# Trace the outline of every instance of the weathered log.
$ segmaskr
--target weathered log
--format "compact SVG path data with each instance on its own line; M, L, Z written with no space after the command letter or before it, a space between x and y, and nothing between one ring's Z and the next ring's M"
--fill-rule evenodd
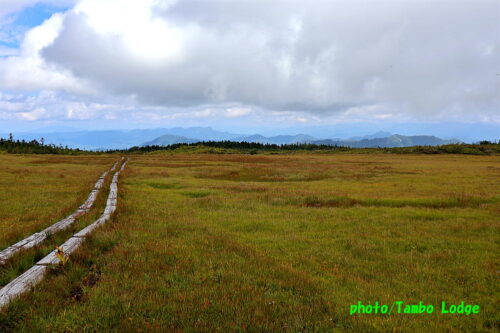
M118 161L116 162L115 163L112 167L110 171L112 172L115 171L116 168L118 164ZM123 161L123 158L122 159Z
M48 266L60 264L60 260L57 256L57 250L54 250L28 270L1 289L0 290L0 309L8 305L12 300L29 291L42 280L48 269ZM75 234L59 247L63 252L66 257L69 257L85 240L94 230L108 221L116 209L117 203L117 184L119 175L128 161L128 159L123 164L119 171L117 171L113 177L111 185L115 185L116 191L113 193L110 191L104 212L97 220ZM35 234L29 237L37 235Z
M23 250L32 248L40 244L49 236L67 228L75 222L77 218L87 213L93 205L108 173L106 170L99 178L84 204L83 204L72 214L41 231L31 235L1 251L0 252L0 265L2 265L15 254ZM112 165L111 170L115 170L118 165L118 161Z
M103 214L100 218L93 223L89 225L74 235L74 237L87 237L98 227L106 222L111 218L111 214Z
M66 257L68 257L83 243L85 239L80 237L71 237L64 243L59 247L63 252ZM56 256L57 250L54 250L45 257L36 263L36 265L55 265L60 263L60 259Z
M0 309L7 305L14 299L18 297L31 289L42 280L48 268L47 266L39 265L35 265L5 286L0 290Z

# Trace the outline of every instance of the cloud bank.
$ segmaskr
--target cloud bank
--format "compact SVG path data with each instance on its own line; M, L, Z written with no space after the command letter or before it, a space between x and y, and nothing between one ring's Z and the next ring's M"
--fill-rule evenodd
M247 116L252 108L274 112L304 112L316 116L336 114L346 117L365 114L377 119L408 118L420 120L456 120L500 122L500 24L500 4L494 0L462 1L365 1L317 0L309 2L289 0L81 0L67 13L58 14L26 34L20 54L0 59L0 89L20 91L44 90L64 92L98 106L110 99L124 98L139 107L188 108L200 107L199 113L207 109L206 105L223 105L224 114L234 117Z

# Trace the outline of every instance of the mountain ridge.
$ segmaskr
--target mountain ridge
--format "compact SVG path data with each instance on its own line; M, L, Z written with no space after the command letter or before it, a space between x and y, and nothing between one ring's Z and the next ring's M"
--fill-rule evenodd
M35 133L31 132L14 133L14 138L28 141L39 140L43 137L45 143L89 150L126 149L133 146L156 145L169 145L179 143L192 143L204 141L237 141L256 142L266 144L284 144L303 143L337 145L355 147L393 147L417 145L438 145L461 142L455 139L447 140L428 135L418 135L414 136L394 135L388 132L380 132L363 136L356 136L345 139L332 138L328 139L322 139L306 134L264 136L260 134L246 135L215 130L210 127L175 127L169 128L122 130L105 130L89 131L83 130L68 132ZM382 134L387 136L381 138Z
M258 134L247 136L238 137L230 141L243 142L247 142L267 144L288 144L305 143L321 145L330 145L345 146L355 148L375 148L379 147L383 148L415 146L435 146L456 143L461 141L454 139L449 140L427 135L407 136L396 134L385 137L378 137L377 133L373 135L367 135L365 139L357 140L350 139L344 140L330 139L318 140L311 136L301 134L295 135L281 135L270 137L266 137L262 135ZM164 146L176 143L192 143L213 140L204 140L174 137L174 141L170 135L164 135L164 141L161 137L149 142L144 143L141 146L153 145Z
M337 141L326 139L328 140L320 140L312 142L315 144L346 146L353 148L375 148L379 147L384 148L418 146L434 146L457 143L462 141L454 139L448 140L439 138L435 136L423 135L411 136L407 136L396 134L387 137L357 140L343 140Z

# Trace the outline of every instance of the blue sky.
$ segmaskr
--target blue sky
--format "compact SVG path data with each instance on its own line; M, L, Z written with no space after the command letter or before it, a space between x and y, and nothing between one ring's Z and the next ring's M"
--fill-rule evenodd
M10 36L10 38L4 38L0 40L0 44L6 47L19 49L21 41L22 41L23 33L32 28L42 24L46 20L50 18L54 14L58 12L64 12L70 8L67 6L55 6L51 4L35 3L31 6L28 6L19 11L9 12L5 13L2 18L6 24L1 24L1 32L5 35ZM14 35L16 35L19 34L16 39Z
M384 1L372 2L319 0L310 4L300 1L262 0L225 2L221 0L6 0L0 4L0 133L29 130L51 126L91 129L112 128L149 128L204 125L235 132L274 134L298 132L334 137L368 134L380 130L403 134L429 134L467 139L500 139L500 79L499 2L487 0L456 2L448 0L430 1Z
M43 23L47 19L51 17L54 13L64 11L69 8L57 8L49 5L41 4L35 4L34 6L25 8L25 9L15 14L15 20L13 24L23 26L30 27L34 27L39 25Z

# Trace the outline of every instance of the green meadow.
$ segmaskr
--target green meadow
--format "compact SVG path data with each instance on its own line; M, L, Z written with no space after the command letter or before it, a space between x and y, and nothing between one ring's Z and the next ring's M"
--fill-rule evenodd
M500 159L498 155L487 156L357 153L315 154L182 154L166 151L157 153L133 154L119 181L118 209L111 221L97 230L65 266L53 268L43 282L0 312L0 332L388 332L498 331L500 327L500 266ZM75 210L85 199L99 175L110 167L119 155L45 156L0 154L0 243L4 247L54 222ZM71 230L47 240L42 247L20 254L0 270L0 285L5 284L77 230L92 222L103 210L107 191L103 189L93 210ZM433 314L350 314L350 306L359 302L366 304L392 304L396 302L433 304L437 309ZM441 314L438 310L442 300L449 304L472 304L481 306L478 314Z
M83 204L98 178L104 171L108 170L118 157L108 156L77 156L31 155L16 155L4 154L0 154L0 231L0 250L48 226L70 214Z

